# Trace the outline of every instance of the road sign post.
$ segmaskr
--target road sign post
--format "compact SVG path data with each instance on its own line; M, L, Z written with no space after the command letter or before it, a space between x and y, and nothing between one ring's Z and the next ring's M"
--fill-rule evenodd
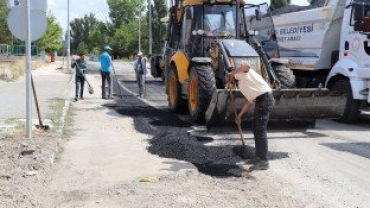
M66 69L69 69L71 66L70 46L70 38L71 40L70 33L70 0L68 0L67 3L67 38L66 36L67 40L67 44L66 48L67 56L67 64Z
M31 12L30 7L31 3L29 2L32 0L27 0L27 19L26 17L27 25L27 30L26 51L26 101L26 137L28 138L32 138L32 100L31 79L32 68L31 63Z
M21 40L26 42L26 138L32 138L32 100L31 77L32 73L31 52L31 43L36 40L42 37L46 31L47 27L46 12L47 8L47 4L46 0L32 0L32 5L30 0L20 0L15 4L7 0L7 5L10 10L7 20L8 25L9 29L14 36Z

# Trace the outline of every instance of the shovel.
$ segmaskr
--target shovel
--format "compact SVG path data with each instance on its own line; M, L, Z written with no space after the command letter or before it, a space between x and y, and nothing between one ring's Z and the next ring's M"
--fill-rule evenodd
M114 95L122 98L124 95L122 92L122 89L119 83L116 72L115 68L112 62L112 65L111 65L113 69L115 79L116 83L116 86L119 88L120 94L114 93L113 91L113 94L116 94Z
M36 107L38 115L39 123L36 127L37 129L41 129L45 131L46 131L50 130L50 126L49 125L45 125L43 124L40 111L38 101L35 87L32 75L31 76L31 81L33 93Z
M237 112L235 103L235 99L234 92L233 92L230 84L229 86L231 101L230 99L231 103L231 104L235 114L235 119L237 116ZM245 147L245 143L244 141L243 134L241 126L241 124L237 124L238 129L240 136L240 137L242 144L242 151L244 151Z

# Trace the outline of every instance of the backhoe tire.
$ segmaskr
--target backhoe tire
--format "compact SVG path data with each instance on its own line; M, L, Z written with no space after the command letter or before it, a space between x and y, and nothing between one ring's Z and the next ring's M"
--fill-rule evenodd
M169 69L167 76L166 89L166 91L168 95L168 105L170 109L171 112L176 113L182 113L186 111L186 101L182 98L181 91L181 85L178 78L177 71L174 66L170 66Z
M343 80L339 80L334 83L331 90L334 91L339 91L344 93L347 95L347 99L345 109L343 115L340 120L341 121L345 123L355 123L359 121L361 113L360 111L361 101L353 99L352 89L349 80L345 80L341 79Z
M205 122L205 113L209 105L213 95L217 91L216 84L215 76L213 71L211 67L206 65L201 65L197 66L194 66L191 68L189 81L188 94L188 103L189 113L191 117L192 121L196 122L196 123L200 124Z
M295 76L293 73L293 71L289 68L281 64L276 64L272 66L275 71L276 75L279 80L281 84L281 88L284 89L296 88Z

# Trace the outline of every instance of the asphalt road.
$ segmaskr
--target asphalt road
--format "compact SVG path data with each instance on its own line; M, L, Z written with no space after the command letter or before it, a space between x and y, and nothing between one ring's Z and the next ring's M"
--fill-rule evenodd
M41 112L44 118L48 118L50 114L52 109L48 108L55 99L63 99L69 98L69 95L71 75L64 73L56 69L60 66L56 64L53 64L46 67L41 68L37 70L33 71L33 76L39 102ZM21 119L26 117L26 92L25 75L18 80L13 82L6 82L0 81L0 96L1 100L0 115L0 119ZM37 119L37 114L34 102L33 104L33 118ZM32 97L32 103L34 101Z
M319 120L314 127L301 123L271 122L269 126L269 148L270 170L246 172L249 166L244 164L245 159L254 156L254 144L250 124L246 122L243 128L247 146L247 154L241 154L241 149L235 126L231 125L212 129L208 132L191 122L187 114L171 114L167 106L164 83L147 75L147 95L144 99L137 96L138 89L131 63L115 62L115 67L117 74L115 78L121 85L114 90L118 96L115 100L106 101L100 99L100 78L97 63L90 63L91 70L88 76L94 84L96 93L88 96L82 101L72 104L76 111L76 126L74 139L66 145L64 153L53 177L50 189L46 191L45 207L105 207L241 207L344 207L370 207L370 140L369 121L354 125L349 125L327 120ZM138 179L147 174L156 174L158 181L141 184Z
M269 126L269 156L271 160L271 167L269 171L252 173L261 180L270 181L295 198L299 198L312 203L313 207L321 206L328 207L370 207L370 123L368 119L356 124L345 124L330 120L318 120L313 128L304 124L281 122L271 122ZM116 109L121 115L133 117L136 130L140 132L152 135L150 142L149 152L164 157L179 159L189 162L196 166L201 173L215 177L239 177L244 170L238 163L244 161L237 148L240 144L234 126L227 126L211 130L210 132L198 132L196 137L189 136L188 132L200 127L190 122L187 115L176 115L169 113L166 103L166 98L164 85L161 81L148 76L147 89L147 95L145 99L141 99L140 106L125 105ZM125 93L136 93L138 89L132 75L124 74L119 75ZM250 125L246 122L244 129L248 147L248 153L247 158L253 156L254 146ZM125 64L121 65L117 64L116 69L122 67L121 71L129 70ZM202 134L207 135L208 139L204 140Z

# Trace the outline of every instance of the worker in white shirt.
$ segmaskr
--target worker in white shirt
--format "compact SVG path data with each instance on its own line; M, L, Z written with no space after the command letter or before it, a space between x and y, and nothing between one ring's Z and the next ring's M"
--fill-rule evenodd
M266 170L269 168L269 164L267 156L268 150L267 125L268 125L269 117L275 103L275 100L270 87L266 81L254 70L250 68L250 64L246 63L242 63L242 65L235 70L230 73L230 83L235 84L238 80L238 86L241 92L247 100L241 111L237 116L235 120L236 124L239 125L241 124L242 118L248 111L253 104L255 105L253 129L255 144L256 153L254 158L246 162L246 163L254 165L249 169L254 170Z

